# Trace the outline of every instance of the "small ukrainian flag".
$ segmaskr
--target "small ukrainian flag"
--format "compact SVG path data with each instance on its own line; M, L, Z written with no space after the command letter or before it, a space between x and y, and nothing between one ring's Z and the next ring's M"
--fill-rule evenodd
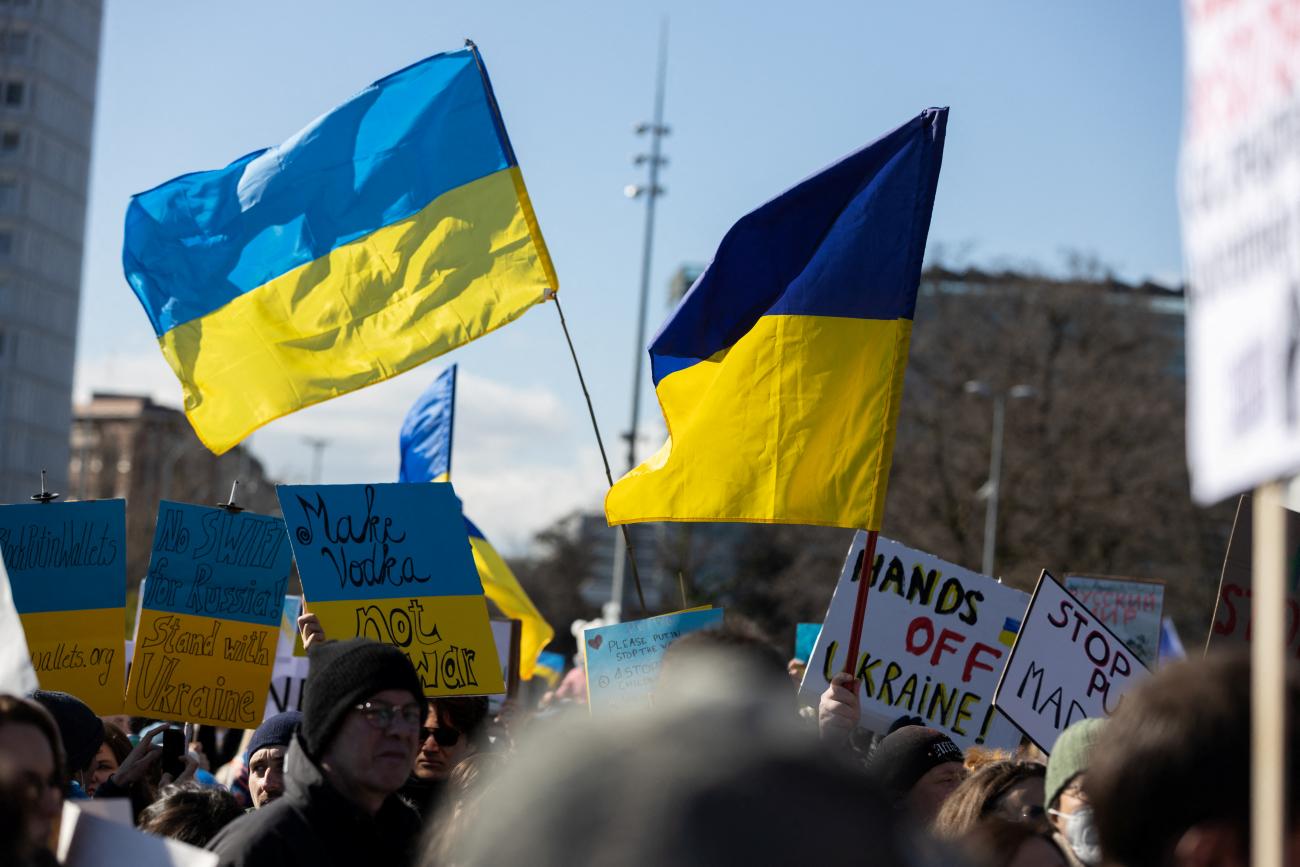
M998 641L1008 647L1013 646L1016 640L1020 626L1020 621L1009 617L1005 619L1003 628L999 635Z

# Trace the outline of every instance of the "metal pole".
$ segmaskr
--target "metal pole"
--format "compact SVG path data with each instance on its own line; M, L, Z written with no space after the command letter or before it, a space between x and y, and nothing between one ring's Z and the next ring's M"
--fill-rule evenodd
M1287 590L1286 585L1286 534L1282 484L1275 482L1258 487L1253 502L1253 577L1251 663L1251 862L1254 867L1282 867L1284 859L1287 808L1285 771L1289 767L1285 731Z
M311 478L311 484L319 484L322 476L323 452L330 440L322 438L304 437L304 441L313 451Z
M989 475L983 545L982 574L992 576L995 564L995 554L1000 488L1000 479L1002 459L1005 406L1006 396L1002 393L996 393L993 398L994 402Z

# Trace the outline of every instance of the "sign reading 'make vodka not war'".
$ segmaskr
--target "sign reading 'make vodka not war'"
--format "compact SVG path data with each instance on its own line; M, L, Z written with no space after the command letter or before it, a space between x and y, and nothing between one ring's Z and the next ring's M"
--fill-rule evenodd
M409 655L428 695L488 695L505 691L480 579L472 557L460 505L449 483L277 486L303 586L306 608L316 615L330 639L364 636L397 646Z
M127 712L134 715L236 728L253 728L262 720L274 659L291 559L283 521L274 517L165 501L160 506L127 690Z
M124 499L56 504L28 504L0 506L0 545L33 664L42 688L76 694L100 715L121 714L124 664L122 643L125 632L126 555Z
M861 656L855 669L861 679L862 727L883 733L899 716L921 716L927 725L942 730L961 746L1015 747L1020 735L1007 721L993 712L992 695L1029 598L1022 591L880 536L874 566L869 572L870 592L861 638ZM844 649L849 641L866 534L859 531L848 554L800 688L800 701L815 707L833 675L844 668Z

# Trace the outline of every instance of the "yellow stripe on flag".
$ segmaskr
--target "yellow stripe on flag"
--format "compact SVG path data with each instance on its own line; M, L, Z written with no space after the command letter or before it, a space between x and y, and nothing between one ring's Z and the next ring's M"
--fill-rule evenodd
M21 614L21 619L33 665L41 688L71 693L81 699L98 715L114 715L123 713L126 662L124 658L125 608L106 608Z
M470 536L470 542L476 566L486 595L506 617L521 620L520 659L520 679L533 678L538 656L554 637L554 631L535 606L506 562L486 539Z

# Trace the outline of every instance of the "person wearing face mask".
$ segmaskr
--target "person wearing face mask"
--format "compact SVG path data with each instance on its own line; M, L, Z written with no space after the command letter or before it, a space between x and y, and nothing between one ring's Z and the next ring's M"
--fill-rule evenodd
M1103 719L1091 718L1077 721L1064 730L1057 738L1048 759L1045 786L1045 799L1049 819L1054 829L1053 839L1071 867L1099 867L1102 857L1091 805L1083 787L1094 746L1106 724Z

